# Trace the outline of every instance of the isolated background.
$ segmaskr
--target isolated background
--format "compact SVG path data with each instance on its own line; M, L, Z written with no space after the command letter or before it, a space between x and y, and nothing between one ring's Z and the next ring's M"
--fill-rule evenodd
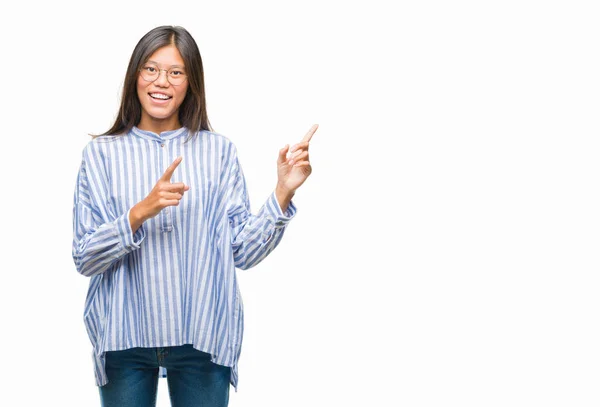
M2 369L0 405L99 406L99 399L93 376L90 345L82 318L88 280L76 273L71 257L73 190L83 148L91 134L106 131L115 117L128 58L140 37L158 24L183 25L196 37L204 61L208 113L215 130L236 142L255 212L275 186L277 149L299 140L314 122L321 125L310 146L314 172L295 198L299 211L277 250L256 268L238 273L246 312L246 331L240 364L239 392L231 394L230 406L598 406L600 402L599 256L600 230L599 206L600 16L594 1L323 1L282 2L261 0L248 2L64 2L14 2L0 16L2 116L0 160L2 179L2 277L0 287ZM168 406L165 380L159 389L159 406Z

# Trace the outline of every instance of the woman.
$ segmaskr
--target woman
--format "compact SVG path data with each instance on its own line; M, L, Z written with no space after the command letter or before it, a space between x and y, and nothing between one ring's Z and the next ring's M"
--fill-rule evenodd
M256 215L251 213L244 177L234 146L227 138L212 131L207 117L201 56L193 37L182 27L160 26L143 36L133 51L126 74L118 117L110 130L92 139L85 147L74 196L74 229L73 256L78 272L91 278L83 318L94 349L94 366L103 406L150 406L155 402L159 375L167 378L172 405L227 406L230 384L237 388L237 369L243 333L243 306L236 278L235 268L247 269L259 263L279 244L288 223L297 211L291 198L311 173L308 151L309 142L318 125L313 126L298 145L280 149L277 164L278 179L276 188Z

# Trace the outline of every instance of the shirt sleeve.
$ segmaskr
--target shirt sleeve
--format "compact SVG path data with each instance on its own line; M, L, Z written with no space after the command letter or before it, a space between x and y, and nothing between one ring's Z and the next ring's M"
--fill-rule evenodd
M229 224L231 231L231 244L233 249L235 266L241 269L248 269L258 264L280 243L286 227L297 211L295 204L291 201L284 214L273 191L256 215L252 214L250 206L246 182L234 147L228 184L228 194L227 212Z
M100 152L91 147L91 143L84 149L82 161L77 178L74 196L73 219L73 237L72 254L77 271L81 274L89 277L106 272L118 261L134 250L139 248L145 237L143 226L133 234L129 220L130 209L125 213L115 216L108 204L108 178L105 173Z

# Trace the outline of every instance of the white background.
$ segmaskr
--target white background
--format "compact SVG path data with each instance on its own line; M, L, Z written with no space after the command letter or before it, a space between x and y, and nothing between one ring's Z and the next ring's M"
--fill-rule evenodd
M236 143L256 212L275 185L277 149L299 140L314 122L320 125L310 146L314 172L294 198L299 210L280 246L260 266L239 273L246 314L246 331L239 369L239 390L231 393L230 406L600 406L599 252L600 236L599 195L600 16L592 1L310 1L255 1L241 2L82 2L13 3L1 13L1 90L2 256L0 293L2 362L0 406L100 406L82 314L88 279L77 274L71 256L73 190L83 148L92 134L107 131L115 117L127 62L136 43L148 30L162 24L183 25L197 40L204 63L209 118L215 130ZM161 380L158 406L169 406L165 379Z

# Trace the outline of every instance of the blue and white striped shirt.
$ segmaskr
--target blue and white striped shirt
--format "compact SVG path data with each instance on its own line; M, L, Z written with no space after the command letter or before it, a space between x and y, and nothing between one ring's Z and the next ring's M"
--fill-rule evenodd
M256 215L251 214L245 179L233 143L225 137L214 132L200 131L186 143L189 132L184 128L159 134L135 128L123 136L103 136L92 140L85 146L75 189L73 219L74 235L72 255L78 272L91 278L84 311L84 322L93 347L96 384L102 386L108 382L105 370L105 352L136 347L161 347L191 344L197 349L211 354L213 363L231 367L231 383L237 391L238 373L237 368L243 336L243 305L238 286L235 269L253 268L280 243L286 226L297 211L292 202L283 214L273 192ZM172 182L182 182L190 186L178 205L166 207L155 217L148 220L133 234L129 221L129 212L132 206L146 197L167 168L179 155L184 158L173 174ZM167 373L161 368L162 378Z

